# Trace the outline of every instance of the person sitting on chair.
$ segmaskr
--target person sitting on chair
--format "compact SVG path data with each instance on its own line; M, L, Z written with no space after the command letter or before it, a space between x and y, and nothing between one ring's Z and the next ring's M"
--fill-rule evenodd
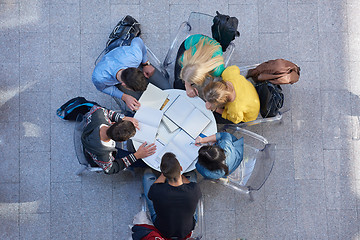
M92 80L96 88L100 91L120 100L121 108L123 110L136 110L140 107L140 103L137 101L141 95L142 92L146 90L148 82L149 82L162 89L167 89L171 88L170 84L166 78L156 69L149 62L145 45L142 39L136 36L132 41L130 46L121 46L112 50L105 55L96 66L92 75ZM141 70L137 67L142 66Z
M236 66L229 66L222 72L222 81L213 82L209 83L204 89L204 97L207 109L214 111L214 115L216 119L216 122L221 124L246 122L255 120L259 114L260 108L260 101L256 90L252 83L246 80L244 76L240 75L240 69Z
M215 40L209 37L200 34L196 34L187 38L181 45L178 51L176 59L174 88L179 89L185 89L188 96L193 97L199 95L199 91L203 86L207 77L219 77L225 68L222 49L221 45Z
M168 152L163 155L160 167L161 171L161 175L156 179L155 175L151 171L145 171L143 181L144 187L144 191L151 217L155 227L160 231L163 236L167 238L176 237L183 239L191 233L195 226L196 221L194 215L198 202L201 197L201 192L199 186L195 183L196 177L194 171L188 174L190 178L189 180L183 175L181 175L182 168L176 157L173 153Z
M205 178L210 179L217 179L225 177L229 175L237 169L243 159L243 150L244 142L243 138L238 139L230 133L225 132L221 132L210 136L202 138L198 137L194 143L199 146L203 144L209 143L215 145L209 145L203 146L199 149L198 154L198 160L196 164L196 168L199 173Z
M118 172L131 165L135 166L136 164L140 165L140 160L155 153L156 147L154 144L146 145L146 143L142 144L138 150L134 153L129 152L115 147L116 143L128 140L130 137L134 136L136 131L135 127L138 127L138 121L133 118L123 116L125 115L94 105L86 116L86 123L81 138L84 149L85 156L91 166L99 166L108 174L113 174Z

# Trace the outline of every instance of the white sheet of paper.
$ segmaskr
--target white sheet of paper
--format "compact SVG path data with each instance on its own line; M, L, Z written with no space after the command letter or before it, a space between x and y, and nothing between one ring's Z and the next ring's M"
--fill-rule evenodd
M156 147L156 151L155 154L152 155L145 158L143 159L147 162L152 164L154 166L152 167L158 168L160 167L161 159L162 156L159 156L159 154L157 154L162 152L165 145L162 145L164 144L157 140L155 142Z
M186 119L181 126L193 139L197 139L196 138L205 128L211 121L201 111L196 108L195 108L190 115Z
M167 117L168 116L163 115L162 121L169 131L169 132L173 132L179 128L174 122Z
M168 93L165 92L159 88L154 85L150 83L149 83L146 90L144 91L139 100L139 101L141 104L141 106L146 106L159 110L165 101L168 96Z
M146 106L141 106L139 110L135 113L134 118L138 120L139 124L140 130L137 130L135 135L131 138L137 141L152 143L155 141L157 130L163 115L163 112Z
M179 95L172 104L166 111L164 114L170 119L177 125L181 127L182 124L190 113L195 109L195 106L190 103L186 98L180 95Z
M165 145L168 144L181 129L179 128L173 132L169 132L167 128L162 124L160 124L156 137L157 141L158 140Z
M197 157L198 155L198 149L200 148L191 143L195 142L194 141L187 133L182 130L180 130L174 137L162 150L162 152L159 152L160 160L166 152L171 152L175 154L179 162L183 169L183 173L192 164Z

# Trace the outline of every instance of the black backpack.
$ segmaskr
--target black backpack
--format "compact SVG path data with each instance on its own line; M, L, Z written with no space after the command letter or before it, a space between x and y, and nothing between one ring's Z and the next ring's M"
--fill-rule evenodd
M232 41L236 38L234 37L239 37L240 35L239 31L237 31L238 25L238 19L235 17L230 17L229 15L225 15L221 14L217 11L216 10L216 15L213 20L213 24L211 28L212 33L212 37L220 43L222 47L222 51L225 52L231 41Z
M284 100L284 95L282 92L282 88L278 85L273 84L267 81L265 82L257 83L255 86L257 92L259 96L260 102L260 113L263 118L272 117L276 116L281 108L282 108Z
M140 36L141 32L140 25L140 23L131 16L127 15L128 16L123 17L114 28L110 35L108 40L106 44L106 48L102 51L95 61L95 66L98 62L98 60L102 58L102 56L106 54L115 48L121 46L129 46L134 38Z
M72 121L76 121L78 114L82 114L85 115L94 105L101 106L95 102L89 101L87 100L83 97L77 97L70 100L64 104L58 109L57 110L57 114L59 117L63 119Z

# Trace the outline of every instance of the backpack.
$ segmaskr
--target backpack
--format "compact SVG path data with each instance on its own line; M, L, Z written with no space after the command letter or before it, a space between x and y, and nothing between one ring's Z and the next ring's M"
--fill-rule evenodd
M109 52L115 48L121 46L128 46L130 45L133 38L140 36L141 33L140 24L139 22L129 15L123 17L114 28L112 32L110 33L109 38L106 44L106 48L102 51L95 61L95 65L97 64L99 59L101 59L101 57Z
M85 115L94 105L101 106L95 102L89 101L84 98L85 97L77 97L68 101L59 108L56 113L59 117L63 119L72 121L76 121L78 114L81 114Z
M257 83L255 86L257 92L259 96L260 102L260 113L263 118L272 117L276 116L281 108L282 108L284 100L284 95L282 92L282 88L278 85L276 85L266 81L267 82Z
M276 59L274 60L270 60L266 62L262 63L255 68L249 69L246 78L252 78L256 82L268 81L274 84L292 84L296 83L299 79L300 75L300 67L293 63L287 60L283 59Z
M221 14L217 11L216 10L216 15L213 20L213 24L211 28L212 33L212 37L219 42L222 47L222 51L225 52L231 41L232 41L236 38L234 37L239 37L240 35L239 31L237 31L238 25L238 19L235 17L230 17L229 15L225 15Z

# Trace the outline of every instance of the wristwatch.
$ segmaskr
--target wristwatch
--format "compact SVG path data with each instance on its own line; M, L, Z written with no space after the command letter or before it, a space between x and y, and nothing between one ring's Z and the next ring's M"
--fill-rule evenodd
M151 65L149 61L149 59L147 62L143 63L140 64L143 66Z

